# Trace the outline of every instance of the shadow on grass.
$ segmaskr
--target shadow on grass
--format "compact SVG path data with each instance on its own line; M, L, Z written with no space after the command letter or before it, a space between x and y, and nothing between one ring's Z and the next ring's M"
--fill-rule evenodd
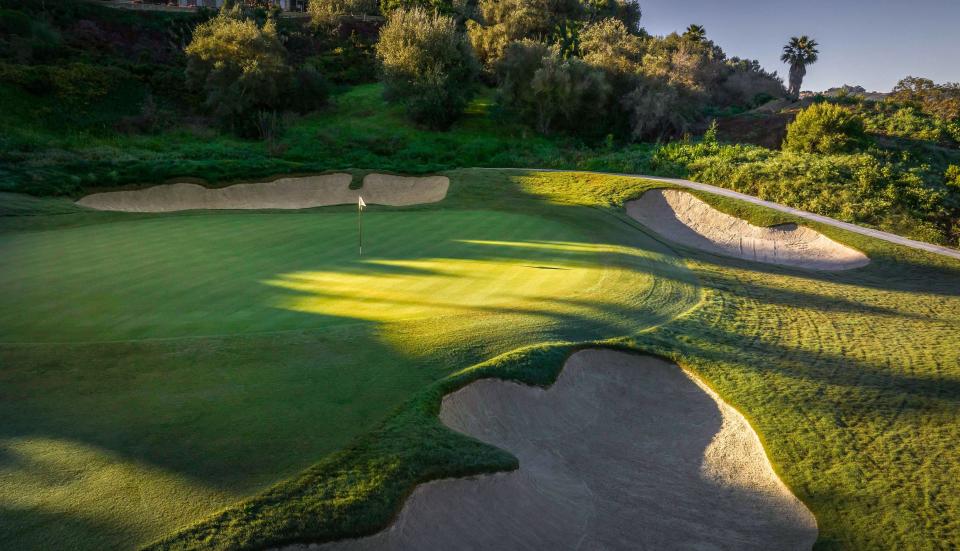
M245 448L223 443L223 433L240 429L241 433L260 424L255 413L273 401L286 401L295 411L266 425L271 430L333 440L329 434L310 433L310 419L328 419L375 399L378 407L364 411L368 423L355 439L336 440L335 451L301 473L157 543L157 549L246 549L299 541L319 541L371 534L386 524L415 485L426 480L516 468L516 460L508 454L447 430L436 418L441 396L481 377L496 377L543 385L551 383L575 344L538 345L449 374L460 366L471 365L467 355L448 354L434 361L464 361L433 368L413 384L396 378L416 363L382 341L379 324L345 316L328 316L332 325L350 320L357 332L348 342L331 335L323 347L303 349L314 369L288 369L291 351L284 340L267 338L253 343L267 352L242 358L248 372L234 370L240 346L228 340L207 343L224 351L222 357L205 354L174 344L146 356L140 345L130 345L98 378L114 373L116 390L100 381L83 383L66 393L58 385L58 372L77 367L60 358L46 358L25 367L23 387L3 395L18 421L5 421L0 436L51 434L84 440L214 485L236 483L220 474L230 469L283 472L300 471L303 467L292 462L277 470L284 451L268 447L270 441L285 441L273 434L245 434ZM615 213L587 207L551 205L549 217L588 225L597 241L640 250L591 250L597 243L559 245L555 242L473 243L462 259L523 261L524 250L537 249L536 267L555 265L607 265L645 272L661 282L676 282L697 289L697 278L678 264L671 250L716 270L733 268L771 276L786 276L808 280L814 288L819 282L894 292L957 296L960 269L874 248L870 267L847 272L812 272L721 258L673 246ZM923 410L921 401L932 400L954 403L960 392L956 379L893 372L890 367L837 352L813 352L716 327L702 317L687 317L636 341L634 349L657 344L664 355L681 353L695 361L731 366L756 378L771 370L799 381L895 395L883 401ZM543 297L543 307L523 307L520 313L551 318L559 326L551 338L579 342L630 334L680 314L690 297L666 295L677 302L674 308L655 309L572 297ZM820 308L827 312L856 313L923 321L922 316L885 306L867 305L816 290L782 290L772 284L756 286L771 304ZM355 357L363 353L362 361L341 364L337 383L345 388L325 410L311 391L329 393L331 380L324 371L326 354ZM151 389L151 378L169 380L168 408L185 410L186 417L150 417L165 410L159 402L143 409L138 389ZM365 261L340 268L344 273L435 276L435 270ZM161 356L181 356L177 369L165 368L125 382L130 364L144 367ZM270 383L251 374L250 368L290 375L282 390L300 394L260 396ZM128 423L119 429L114 423L118 415L83 395L115 390L123 399L114 404ZM201 384L181 372L210 361L225 362ZM708 285L734 294L746 284L733 277L704 278ZM506 306L476 306L475 311L496 314L519 311ZM209 424L211 430L179 440L190 427ZM388 369L358 369L363 361L378 367L389 357ZM222 419L227 413L249 411L250 417ZM362 392L375 379L382 385L376 393ZM809 405L828 414L829 403ZM37 379L44 379L51 389L33 386ZM360 417L336 419L344 427ZM877 408L867 400L850 407ZM114 355L124 347L100 351ZM737 311L719 312L736 319ZM388 387L404 387L391 395ZM236 393L224 394L232 384Z

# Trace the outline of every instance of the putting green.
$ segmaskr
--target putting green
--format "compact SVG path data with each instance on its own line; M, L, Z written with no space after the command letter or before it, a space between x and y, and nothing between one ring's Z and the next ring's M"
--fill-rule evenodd
M0 296L0 333L6 342L78 342L243 334L320 327L359 321L385 322L474 313L524 313L539 319L587 315L614 296L618 305L639 304L654 284L654 274L642 265L656 259L656 254L616 243L593 243L583 230L542 217L489 211L366 213L366 257L358 257L356 213L338 213L181 215L47 232L33 232L0 236L0 248L6 252L0 283L8 292ZM627 332L635 328L634 316L610 314L607 320Z
M466 209L391 210L377 207L364 214L364 257L357 256L357 213L341 208L279 213L188 213L144 216L89 213L76 228L0 233L4 261L0 272L0 356L3 400L0 404L0 511L0 547L13 542L23 548L63 547L97 549L147 543L302 470L369 429L420 388L470 364L520 346L559 339L583 340L629 334L673 318L701 299L695 277L666 248L616 217L590 209L561 216L554 207L525 209L529 213Z

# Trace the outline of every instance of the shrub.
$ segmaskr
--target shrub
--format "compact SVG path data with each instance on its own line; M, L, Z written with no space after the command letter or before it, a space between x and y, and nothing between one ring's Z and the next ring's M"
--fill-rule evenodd
M308 11L311 17L312 22L316 25L329 26L335 25L341 17L349 15L365 15L376 14L378 11L377 0L312 0L308 5Z
M946 179L946 183L948 187L953 188L956 192L960 193L960 166L954 165L950 165L947 170L945 175Z
M946 123L940 119L923 113L918 107L911 105L884 103L880 108L873 110L865 110L864 121L867 132L910 139L942 142L951 139L946 130Z
M466 38L457 29L455 21L450 17L429 13L420 7L409 10L398 9L389 14L376 48L377 57L380 62L387 100L402 103L414 121L436 129L448 128L462 113L474 90L474 81L478 71L477 64Z
M206 94L205 107L218 118L243 134L250 132L250 117L257 111L272 110L281 104L284 85L289 82L290 70L284 59L285 52L278 36L274 22L269 20L261 26L251 19L243 19L237 13L225 12L198 26L191 42L186 49L188 60L186 72L188 83L193 89L202 91Z
M119 132L130 134L134 133L151 134L155 133L161 128L161 124L165 118L160 116L160 112L152 94L147 93L140 107L140 112L136 115L122 117L113 127Z
M421 8L433 13L449 14L457 11L458 5L462 3L460 0L379 0L381 10L385 15L397 10L408 10L416 8Z
M554 49L551 55L543 58L541 67L534 74L531 84L531 89L535 100L536 128L545 134L557 130L591 136L601 129L597 128L599 122L604 120L610 88L602 72L577 58L562 60L558 50Z
M586 26L580 36L580 47L583 60L590 64L603 69L611 75L627 75L636 73L642 60L644 51L642 38L631 34L625 24L617 19L609 18Z
M721 79L712 90L712 101L717 104L724 105L735 105L747 108L753 108L773 99L785 97L786 91L781 80L773 73L766 72L756 60L743 60L736 57L726 61L721 72Z
M605 78L603 72L576 58L563 60L557 46L550 47L531 41L511 43L499 67L499 73L501 82L500 99L503 106L542 133L547 134L559 131L591 137L595 137L603 132L602 124L604 120L611 88Z
M928 79L913 77L908 77L898 82L887 101L913 103L918 105L927 113L947 121L960 120L960 83L951 83L937 84Z
M635 0L592 0L583 4L587 12L587 19L593 22L600 21L606 19L613 19L622 23L624 27L632 34L636 34L640 32L640 22L642 13L640 4Z
M530 40L525 40L510 43L496 66L497 73L499 100L501 104L510 109L521 119L532 120L534 116L526 110L534 106L535 100L532 95L531 84L534 74L542 65L543 58L551 54L551 48L543 43Z
M854 151L865 142L865 129L863 119L851 110L831 103L824 102L815 104L801 112L793 123L788 126L786 139L783 146L786 151L833 154Z
M960 186L951 188L950 179L960 176L960 168L946 170L947 185L944 187L944 168L913 164L899 152L872 151L865 153L827 155L815 153L770 150L758 146L676 142L659 148L649 163L656 173L683 176L847 221L869 225L918 239L955 245L960 228Z
M512 42L536 38L549 32L548 4L543 0L480 0L477 7L480 21L467 21L468 36L478 58L487 70L493 71L508 47Z
M0 64L0 83L6 83L15 85L30 93L39 95L54 94L58 100L73 107L89 104L93 100L105 97L122 83L134 79L131 74L119 68L107 65L96 65L88 63L75 62L61 65L24 65Z
M324 36L329 41L318 45L312 42L306 43L304 64L309 65L332 82L339 84L357 84L377 81L377 63L374 50L379 27L372 23L354 21L343 21L337 28L337 32ZM290 41L285 44L290 48Z
M52 62L57 60L61 53L63 39L59 31L42 18L32 18L25 12L4 9L0 9L0 57L10 57L21 63Z
M632 136L636 139L660 139L677 136L688 131L697 117L693 104L684 98L676 86L659 79L646 77L639 79L635 89L621 99L621 104L629 116Z
M291 76L291 81L285 94L285 104L288 109L302 114L316 110L326 105L330 94L330 86L326 79L315 69L309 65L305 65L294 72Z

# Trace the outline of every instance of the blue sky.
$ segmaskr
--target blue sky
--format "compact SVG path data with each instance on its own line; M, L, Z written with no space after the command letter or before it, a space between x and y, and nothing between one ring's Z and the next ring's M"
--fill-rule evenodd
M913 0L905 1L873 0L807 0L803 1L767 0L763 1L725 0L639 0L644 14L641 23L651 34L664 34L683 29L692 22L705 26L708 37L720 45L728 55L759 60L765 68L786 76L787 67L779 61L780 50L790 36L805 34L812 36L820 43L820 60L809 68L802 89L817 91L844 84L861 85L871 91L889 91L900 78L909 75L927 77L939 82L960 80L960 0Z

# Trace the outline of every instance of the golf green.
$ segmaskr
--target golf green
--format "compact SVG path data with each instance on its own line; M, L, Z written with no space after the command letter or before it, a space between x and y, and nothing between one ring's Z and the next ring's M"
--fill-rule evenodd
M0 355L3 361L2 439L0 540L38 549L68 542L73 549L143 544L293 474L365 432L419 388L465 366L523 345L554 340L584 340L628 334L671 318L697 304L700 292L691 273L663 246L614 217L588 209L576 218L489 210L403 210L376 208L364 213L364 257L358 255L357 213L344 208L293 212L201 213L119 217L69 228L0 233L4 262L0 270Z

